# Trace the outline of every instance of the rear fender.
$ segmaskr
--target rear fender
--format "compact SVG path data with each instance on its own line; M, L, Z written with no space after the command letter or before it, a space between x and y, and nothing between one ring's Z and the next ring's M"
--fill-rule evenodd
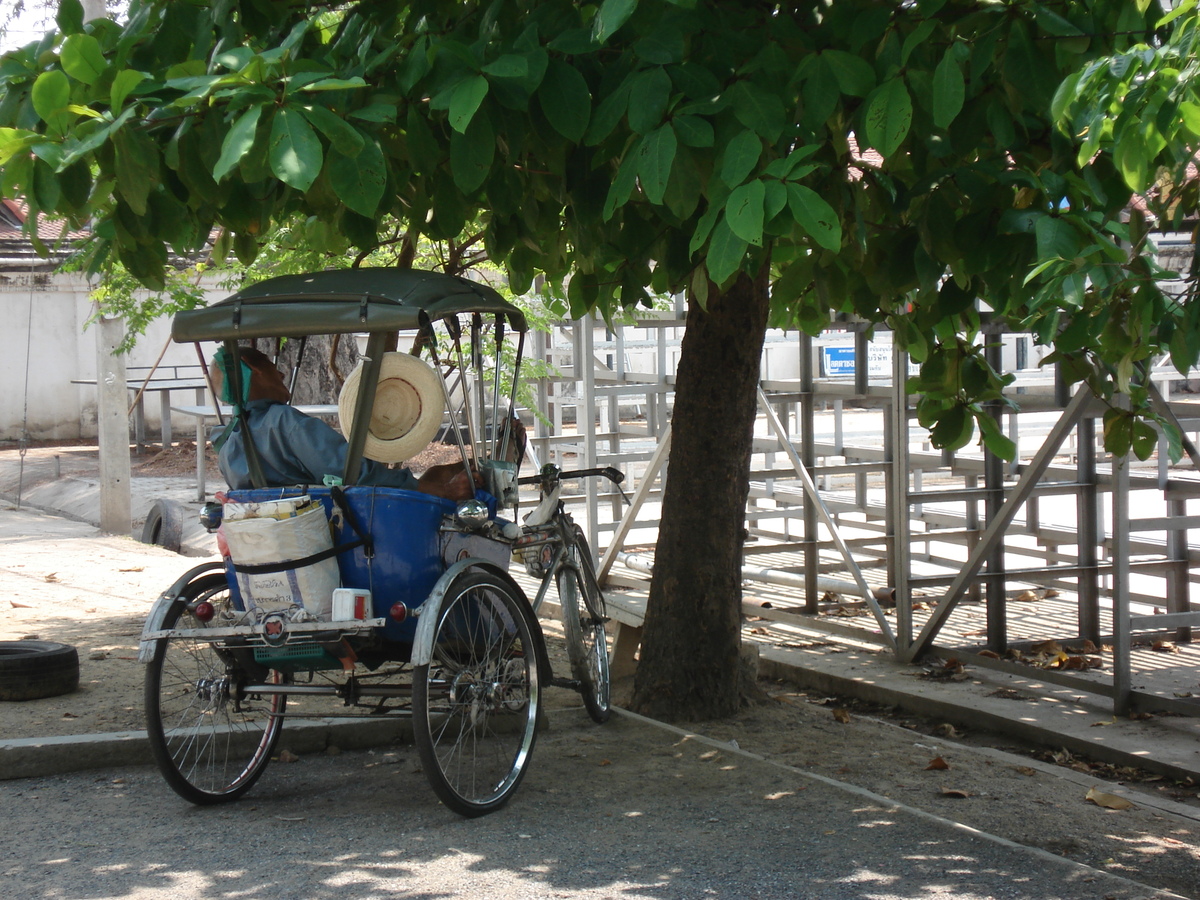
M147 639L147 635L160 631L170 606L183 592L190 583L201 576L219 570L224 571L224 562L208 562L195 567L185 573L154 601L143 628L142 637L139 644L138 662L149 663L153 656L156 641Z
M453 581L468 570L484 571L505 582L524 603L525 612L535 641L539 666L539 679L542 684L549 684L552 674L548 660L542 629L520 585L502 568L490 561L478 558L468 558L455 563L440 577L433 590L420 608L418 623L414 639L411 661L413 666L427 666L431 663L434 633L446 593Z

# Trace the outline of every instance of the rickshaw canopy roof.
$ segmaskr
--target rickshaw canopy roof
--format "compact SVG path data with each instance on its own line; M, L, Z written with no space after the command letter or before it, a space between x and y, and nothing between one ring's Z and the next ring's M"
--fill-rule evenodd
M503 316L513 330L526 331L525 315L490 286L464 278L435 272L386 268L359 268L274 277L254 284L210 306L176 314L171 333L176 342L286 336L410 330L418 328L426 315L431 322L469 312Z

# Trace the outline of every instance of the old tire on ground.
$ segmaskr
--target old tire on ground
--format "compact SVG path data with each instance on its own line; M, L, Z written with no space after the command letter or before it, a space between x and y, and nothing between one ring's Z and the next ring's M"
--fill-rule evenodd
M141 535L141 542L160 546L177 553L181 550L185 513L183 505L173 500L159 500L154 503L147 516Z
M56 696L74 691L79 685L79 663L77 651L73 646L55 642L30 640L0 642L0 701L24 701Z

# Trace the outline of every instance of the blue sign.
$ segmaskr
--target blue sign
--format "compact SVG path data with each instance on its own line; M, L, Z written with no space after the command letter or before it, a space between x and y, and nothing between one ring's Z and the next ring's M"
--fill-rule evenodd
M851 346L824 346L822 350L822 374L827 377L841 375L853 376L855 372L855 348Z

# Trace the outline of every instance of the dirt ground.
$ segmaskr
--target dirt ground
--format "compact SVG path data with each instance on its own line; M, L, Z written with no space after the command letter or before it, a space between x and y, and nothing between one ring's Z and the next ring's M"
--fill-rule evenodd
M781 684L760 681L762 696L731 719L691 726L698 733L811 773L866 787L888 797L974 827L1191 897L1200 897L1200 804L1196 786L1151 779L1132 771L1115 771L1073 759L1042 761L989 735L961 735L943 723L899 716L835 698L803 693ZM82 660L80 690L58 698L0 705L0 731L6 739L142 729L142 668L135 660L142 623L154 597L195 561L121 538L97 536L91 527L54 520L54 540L37 531L43 516L0 509L5 536L0 565L0 641L35 637L75 644ZM545 622L557 672L567 671L555 623ZM577 697L566 690L548 691L552 707L579 706ZM581 710L578 717L556 715L554 728L591 728ZM646 781L608 788L645 792ZM1133 802L1128 809L1112 809L1117 795ZM713 763L721 763L722 749L711 749ZM629 685L617 685L618 700Z

